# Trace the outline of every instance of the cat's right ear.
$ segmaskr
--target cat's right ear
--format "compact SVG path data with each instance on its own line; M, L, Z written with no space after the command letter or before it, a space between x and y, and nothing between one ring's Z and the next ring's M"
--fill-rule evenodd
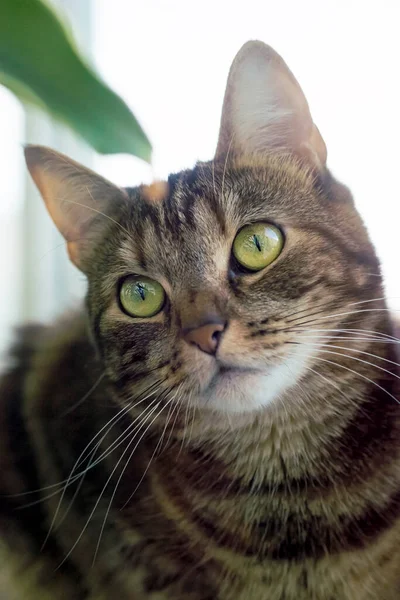
M235 58L230 70L225 94L216 158L222 158L228 156L238 156L280 152L296 155L313 167L321 168L325 165L327 153L324 141L312 119L307 101L296 79L280 55L269 46L259 41L249 41L241 48Z
M33 145L27 145L25 149L25 158L29 171L44 200L48 211L56 226L67 242L68 253L71 260L79 269L85 271L85 259L89 254L96 242L96 238L99 234L99 225L109 218L107 213L119 202L126 202L127 196L125 191L83 166L64 155L46 147Z

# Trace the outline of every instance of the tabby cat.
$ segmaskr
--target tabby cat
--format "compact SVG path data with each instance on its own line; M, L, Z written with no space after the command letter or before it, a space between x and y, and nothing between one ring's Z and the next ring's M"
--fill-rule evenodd
M38 146L26 147L27 165L54 222L64 236L71 261L88 276L86 307L50 326L34 325L22 329L0 388L0 526L8 589L0 598L31 600L167 600L398 600L400 596L400 374L395 327L385 302L378 259L349 193L326 169L326 149L297 81L279 55L261 42L247 42L237 55L229 74L216 157L153 185L121 189L57 152Z

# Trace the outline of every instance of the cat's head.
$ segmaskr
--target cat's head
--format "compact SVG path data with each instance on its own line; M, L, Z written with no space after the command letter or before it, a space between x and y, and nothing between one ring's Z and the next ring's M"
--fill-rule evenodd
M320 346L344 325L354 303L379 295L379 268L375 253L347 190L332 179L326 168L326 149L299 85L282 59L269 47L259 42L249 42L239 51L230 71L225 97L218 146L214 160L169 177L167 182L123 190L60 154L45 148L30 145L26 150L27 164L53 219L66 240L71 260L87 275L89 286L87 306L94 338L108 375L126 399L137 392L166 393L163 397L222 412L248 412L279 404L281 397L316 369Z

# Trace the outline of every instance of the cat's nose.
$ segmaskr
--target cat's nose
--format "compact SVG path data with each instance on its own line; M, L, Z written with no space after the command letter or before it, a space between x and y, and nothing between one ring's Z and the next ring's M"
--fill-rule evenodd
M222 335L222 334L226 327L226 322L222 322L207 323L201 326L195 328L189 329L184 332L184 338L186 342L192 345L196 345L202 351L209 354L215 354L218 348Z

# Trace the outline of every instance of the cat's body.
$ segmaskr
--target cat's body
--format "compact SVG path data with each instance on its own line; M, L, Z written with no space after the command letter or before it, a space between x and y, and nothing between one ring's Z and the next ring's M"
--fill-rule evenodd
M377 258L347 190L333 179L325 168L323 143L313 129L309 142L297 139L292 154L282 153L272 123L273 152L259 156L259 139L246 158L232 144L232 85L226 99L217 159L170 178L167 186L122 191L101 180L92 181L90 199L79 195L93 175L39 148L27 160L56 223L67 239L72 260L89 275L88 311L71 315L53 326L25 330L14 354L14 367L4 376L0 389L0 521L16 599L139 600L397 600L400 596L400 377L394 327L384 302ZM254 222L275 222L285 233L285 246L273 263L261 270L242 271L229 253L238 230ZM114 298L129 273L144 273L161 282L167 298L156 314L142 320L128 316ZM91 224L88 231L71 234L74 207L65 218L51 204L71 179L79 207L99 198L99 209L110 217ZM257 43L243 51L260 61L272 51ZM100 204L107 190L114 199L111 205ZM50 185L45 178L53 169L56 174ZM306 148L307 161L298 160ZM90 253L88 238L97 255ZM79 228L88 224L79 217Z
M173 446L154 461L126 507L119 511L139 482L154 451L158 438L143 439L122 481L93 566L97 543L114 484L109 486L76 549L57 571L66 554L77 540L119 456L87 474L83 489L61 527L52 533L41 550L60 496L15 512L20 507L38 499L38 495L9 498L2 524L14 553L11 564L22 599L80 598L133 600L137 598L174 599L295 599L396 600L399 596L398 544L400 529L392 525L400 500L398 494L382 503L380 490L386 488L385 479L398 462L394 459L385 464L383 447L388 436L400 436L397 407L381 397L376 401L385 405L381 414L372 406L366 411L357 410L347 431L330 443L331 457L323 462L320 476L307 479L308 466L300 451L305 442L303 424L287 423L281 433L268 421L249 427L240 440L227 438L225 451L232 461L241 453L240 463L229 468L215 456L207 457L202 450ZM2 424L1 447L2 472L8 494L16 494L68 478L76 460L87 445L113 414L105 384L99 385L90 398L100 409L89 420L86 403L74 408L75 401L94 384L91 365L90 348L81 319L71 318L49 331L28 330L18 355L23 370L6 380L6 401L3 386L2 413L8 415ZM252 462L268 461L264 482L254 486ZM364 487L359 486L355 476L363 459L372 462ZM117 425L102 446L104 450L125 428ZM60 515L68 508L76 488L73 484L64 499ZM21 390L30 376L32 389L22 406ZM373 456L367 458L369 442L378 432ZM354 456L354 468L342 461L348 459L348 449ZM34 392L36 378L42 377L39 394ZM29 370L34 363L44 365L36 373ZM248 449L256 434L259 448ZM60 384L70 393L59 396ZM46 344L41 343L41 336L47 336ZM64 418L59 415L71 408Z

